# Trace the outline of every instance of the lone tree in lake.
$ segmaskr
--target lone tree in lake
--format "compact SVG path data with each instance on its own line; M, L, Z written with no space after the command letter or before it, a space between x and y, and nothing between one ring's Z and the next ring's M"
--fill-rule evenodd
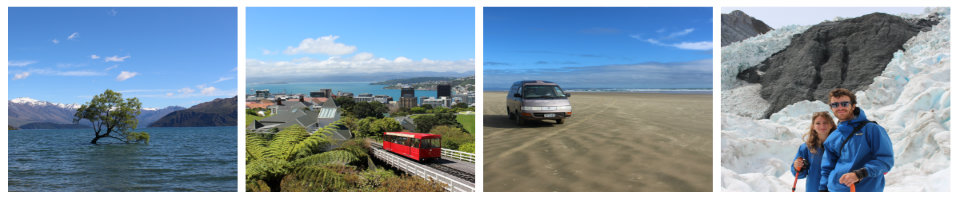
M91 141L91 144L95 144L102 138L112 138L127 142L142 142L149 143L149 134L145 132L133 132L137 127L138 119L135 117L141 114L141 102L136 98L123 99L121 94L108 89L104 93L94 96L91 101L82 105L75 114L73 121L77 123L82 119L86 119L90 121L94 130L95 136Z

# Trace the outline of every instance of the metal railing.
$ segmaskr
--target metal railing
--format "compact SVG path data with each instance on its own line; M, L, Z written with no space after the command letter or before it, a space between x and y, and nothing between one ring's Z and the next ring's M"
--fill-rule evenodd
M449 191L458 192L474 192L475 190L474 186L466 183L459 179L450 177L448 174L434 170L399 156L390 153L384 150L376 148L371 149L375 156L381 159L390 165L398 168L410 174L416 175L427 179L431 179L445 184L447 185L446 189Z
M475 163L475 154L461 151L442 148L442 156L453 158L464 161Z

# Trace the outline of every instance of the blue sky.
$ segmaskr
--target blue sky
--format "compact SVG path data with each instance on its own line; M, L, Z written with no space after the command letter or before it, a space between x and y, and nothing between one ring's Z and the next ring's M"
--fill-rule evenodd
M441 7L357 8L340 7L302 8L247 7L246 32L247 79L249 83L266 82L286 82L309 81L313 82L380 81L393 78L423 76L461 76L474 74L475 29L474 7L445 8Z
M85 103L108 88L120 92L126 97L138 97L145 107L163 107L177 105L187 107L217 98L231 97L237 95L237 8L87 8L9 8L8 86L10 99L24 97L60 103Z
M488 7L484 10L484 89L506 89L515 80L538 79L555 81L567 88L712 88L712 8L707 7L665 8L532 8L526 7L520 8Z

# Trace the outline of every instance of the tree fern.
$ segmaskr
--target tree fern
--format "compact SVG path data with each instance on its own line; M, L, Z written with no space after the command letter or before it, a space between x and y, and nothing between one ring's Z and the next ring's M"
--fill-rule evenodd
M295 167L301 166L318 165L331 164L348 165L355 164L361 161L359 158L352 153L347 151L338 150L334 151L325 152L320 154L315 154L304 158L298 159L290 164Z

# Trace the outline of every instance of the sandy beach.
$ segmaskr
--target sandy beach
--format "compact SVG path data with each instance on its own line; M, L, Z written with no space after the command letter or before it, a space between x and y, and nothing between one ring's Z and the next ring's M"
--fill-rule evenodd
M712 191L712 96L699 94L598 93L573 93L571 99L574 113L564 124L556 124L552 121L533 121L519 127L505 115L505 92L484 92L483 167L484 192L518 191L569 191L573 192L632 191Z

